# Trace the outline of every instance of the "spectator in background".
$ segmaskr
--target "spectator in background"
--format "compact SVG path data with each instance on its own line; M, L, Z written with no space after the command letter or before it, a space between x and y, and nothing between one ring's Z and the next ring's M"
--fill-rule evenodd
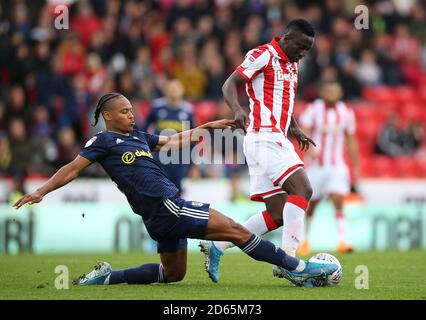
M0 132L0 177L7 172L8 168L9 168L12 156L11 154L9 140L5 132L1 131Z
M153 101L151 111L146 120L143 131L160 135L170 136L176 133L195 128L192 110L192 106L187 101L183 100L184 92L184 88L181 82L177 79L173 79L168 81L164 90L166 96ZM190 164L178 164L183 162L184 159L179 151L178 156L168 156L167 152L161 151L154 155L164 169L170 180L182 191L182 180L187 176ZM161 160L163 157L171 160L175 163L164 164Z
M11 88L9 95L8 103L6 105L6 113L5 115L6 123L8 123L14 118L19 118L25 121L25 126L30 122L28 108L26 101L26 97L24 89L21 85L16 85Z
M79 1L77 5L77 15L71 18L70 23L70 27L77 35L84 47L88 47L90 43L92 35L98 31L102 26L101 21L98 16L94 15L93 9L89 1Z
M25 42L15 48L16 50L12 57L13 57L11 62L10 67L13 71L11 75L11 83L16 84L23 85L27 79L28 76L34 68L34 63L32 57L30 53L30 47Z
M0 99L0 133L1 131L5 131L7 130L6 113L6 109L4 104Z
M185 92L188 98L195 100L202 98L204 94L207 82L207 77L205 71L200 67L196 53L196 48L194 43L190 42L186 42L181 45L180 52L180 60L178 66L177 66L173 75L175 78L181 81L184 87Z
M376 61L376 56L373 50L367 49L361 53L361 57L360 62L357 67L355 75L358 80L364 85L372 86L382 84L382 72L379 66Z
M43 106L37 106L33 113L33 121L29 129L36 152L33 155L33 170L39 173L50 174L54 171L52 165L57 156L57 150L56 143L51 138L53 132L53 128L50 122L48 110Z
M88 93L95 97L102 94L101 88L102 90L102 85L105 81L108 76L107 71L103 65L100 56L96 53L88 53L86 60L86 68L85 73L86 81L85 86L87 89Z
M126 96L130 100L134 99L137 95L136 88L135 84L136 84L135 80L134 80L132 71L130 68L126 68L122 73L118 75L117 87L119 92Z
M55 161L55 168L59 168L73 160L79 154L80 150L80 146L77 142L74 130L70 127L63 127L58 133L57 137L58 149L58 155Z
M153 77L153 73L151 65L152 58L151 55L149 48L146 46L140 46L137 51L136 56L136 58L132 65L132 69L133 77L134 78L136 82L138 82L145 78L149 78Z
M71 76L83 71L85 66L86 56L85 49L78 37L74 34L70 33L64 41L62 41L58 48L58 55L61 74L64 76Z
M380 33L375 36L373 40L375 51L377 55L377 62L383 74L383 80L385 84L392 85L397 85L401 83L402 79L400 65L392 55L391 40L390 36L384 33Z
M10 143L11 159L10 163L9 172L13 175L21 175L25 176L31 169L33 156L35 149L34 143L32 139L28 139L25 124L22 118L14 117L9 122L9 131Z
M341 71L339 75L339 81L342 87L344 94L343 100L355 100L360 98L361 96L362 85L358 80L355 75L356 73L357 65L354 59L350 58L344 62Z
M413 154L417 152L421 147L423 145L424 139L424 130L421 122L417 120L414 120L409 122L406 132L406 140L407 142L405 146L405 152L408 154Z
M405 134L401 127L401 121L397 113L391 113L388 118L384 126L379 133L376 148L376 153L396 157L403 155L405 154L404 148Z
M52 134L52 128L49 119L49 115L48 111L45 106L39 105L41 106L36 107L34 111L32 116L33 120L31 125L30 128L30 133L32 137L49 136Z
M214 54L207 62L206 68L207 80L207 85L205 93L205 98L216 101L222 99L222 88L221 90L223 84L226 80L226 75L225 71L224 62L222 58L219 54Z

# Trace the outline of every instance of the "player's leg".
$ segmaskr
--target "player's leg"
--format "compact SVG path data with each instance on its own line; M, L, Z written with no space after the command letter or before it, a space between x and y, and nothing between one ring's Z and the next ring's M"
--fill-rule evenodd
M297 252L299 255L306 256L310 253L311 249L309 241L309 232L312 220L315 210L317 206L320 201L320 199L316 199L314 200L310 200L308 207L306 211L305 232L305 238L303 242L301 244Z
M331 271L338 266L332 266L329 268L325 265L317 266L311 265L304 261L288 255L285 251L277 247L271 242L263 240L250 232L240 224L227 217L214 209L210 209L207 227L204 238L207 240L223 240L232 242L244 252L254 259L267 262L280 267L284 272L291 271L290 276L299 275L302 277L310 277L308 274L312 276L320 276ZM204 252L208 260L213 260L220 259L221 252L214 246L213 242L210 242L209 252ZM218 282L215 273L216 270L207 269L212 280Z
M282 214L285 201L287 195L284 193L278 193L280 194L275 194L269 197L264 198L266 209L260 213L254 214L246 221L242 225L252 233L261 236L282 226ZM235 246L232 242L226 241L228 242L215 241L215 246L223 252L228 249Z
M182 280L185 276L187 268L187 247L186 245L176 252L164 252L160 253L161 262L164 270L164 282L170 283L171 282L177 282Z
M148 263L137 267L124 269L120 270L112 271L109 279L107 279L105 284L117 284L121 283L134 284L142 284L159 283L174 282L182 280L184 277L186 272L187 250L187 243L186 239L172 239L158 242L158 251L160 255L161 263Z
M327 182L324 187L325 192L329 195L334 207L338 233L339 237L339 243L336 251L343 253L353 251L353 249L347 242L347 225L343 210L343 203L344 195L348 194L350 190L350 180L349 171L346 166L335 166L337 167L330 168L327 173L328 177Z
M158 251L160 254L161 263L148 263L135 267L118 270L112 270L111 266L105 262L98 263L93 271L86 275L81 276L75 283L79 285L97 285L102 284L109 285L125 283L130 284L144 284L157 283L176 282L182 280L186 274L187 256L187 243L186 239L170 239L158 242Z
M305 210L307 209L309 201L312 195L312 189L308 178L303 168L301 168L293 173L286 179L282 185L283 189L288 195L283 211L283 219L284 223L283 227L282 244L282 248L291 255L295 256L297 250L300 244L300 240L304 229L304 220Z
M334 193L330 193L330 199L332 202L335 210L335 214L338 234L339 238L339 243L337 249L338 253L352 252L353 248L348 244L347 239L347 224L345 216L343 210L343 198L344 198L342 194Z

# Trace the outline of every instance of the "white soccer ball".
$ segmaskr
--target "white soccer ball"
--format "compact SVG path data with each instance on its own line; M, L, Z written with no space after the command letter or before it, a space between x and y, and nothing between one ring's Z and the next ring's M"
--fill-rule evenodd
M338 269L332 274L328 276L327 277L326 281L320 284L320 283L316 284L319 286L334 286L340 283L341 280L343 276L343 270L341 265L337 258L330 254L326 253L318 253L309 259L309 261L320 263L333 263L337 265Z

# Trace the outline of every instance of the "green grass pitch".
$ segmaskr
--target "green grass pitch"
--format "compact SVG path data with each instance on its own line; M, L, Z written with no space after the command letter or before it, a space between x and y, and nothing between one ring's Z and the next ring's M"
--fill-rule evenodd
M187 275L182 282L171 284L125 285L86 287L76 287L71 284L72 279L91 270L96 261L109 261L114 269L136 266L148 262L159 262L159 256L136 253L127 254L47 255L38 256L26 254L15 256L0 255L0 299L99 299L186 300L194 299L201 300L230 300L237 299L264 300L319 299L426 299L426 253L422 251L409 251L407 252L371 252L336 255L343 266L344 274L342 282L337 287L317 288L299 288L291 286L288 281L272 277L271 266L266 263L255 261L241 253L229 252L223 258L221 266L221 281L217 284L212 283L203 269L203 256L199 253L189 253ZM70 285L68 290L57 290L54 286L57 275L54 271L57 265L66 265L69 270ZM355 289L355 281L359 273L354 272L358 265L365 265L368 269L368 289Z

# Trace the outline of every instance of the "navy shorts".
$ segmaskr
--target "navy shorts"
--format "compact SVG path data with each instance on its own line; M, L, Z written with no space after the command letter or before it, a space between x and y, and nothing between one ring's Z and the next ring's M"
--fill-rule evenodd
M159 208L157 213L151 215L148 219L144 219L145 224L148 232L153 239L158 242L158 253L175 252L187 245L187 238L200 239L204 239L207 227L209 216L209 208L210 204L193 201L187 201L177 196L169 199L164 199Z

